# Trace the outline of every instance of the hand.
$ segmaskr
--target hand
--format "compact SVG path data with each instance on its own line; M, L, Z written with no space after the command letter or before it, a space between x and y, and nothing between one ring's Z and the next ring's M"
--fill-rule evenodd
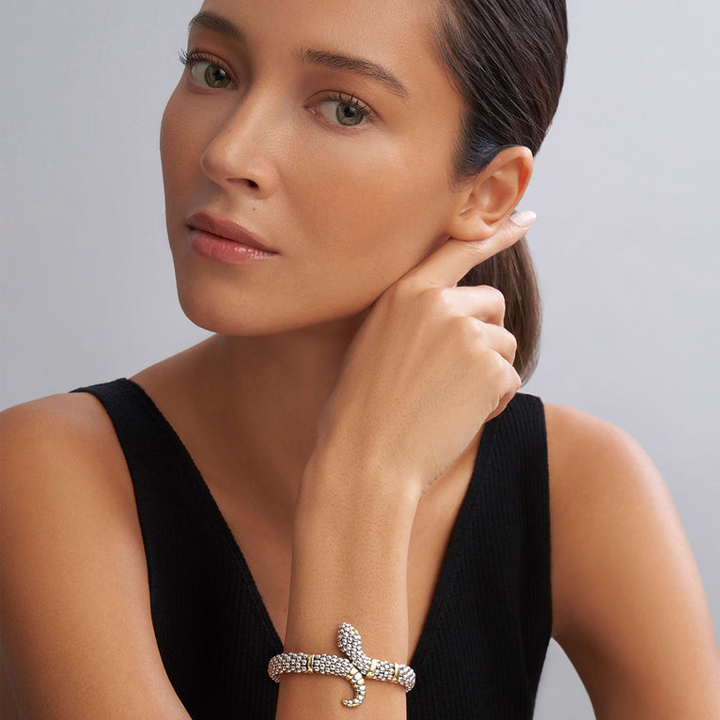
M457 282L475 266L518 241L528 230L507 220L494 235L482 241L470 242L451 238L392 285L375 302L345 354L339 376L319 416L316 452L328 451L343 463L356 463L365 468L382 470L383 478L397 478L398 482L413 483L418 500L464 451L485 422L501 413L521 386L521 379L513 367L517 344L515 337L504 328L505 300L501 292L491 286L457 287Z

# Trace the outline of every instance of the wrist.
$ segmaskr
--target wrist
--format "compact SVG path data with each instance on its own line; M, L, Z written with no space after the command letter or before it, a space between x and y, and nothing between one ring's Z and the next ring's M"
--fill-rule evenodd
M345 461L328 451L315 451L305 468L298 493L296 513L296 521L306 515L325 515L329 517L336 513L342 514L343 520L352 520L376 531L395 528L405 528L409 531L412 526L420 498L419 484L412 479L395 476L388 470L368 462L361 464Z

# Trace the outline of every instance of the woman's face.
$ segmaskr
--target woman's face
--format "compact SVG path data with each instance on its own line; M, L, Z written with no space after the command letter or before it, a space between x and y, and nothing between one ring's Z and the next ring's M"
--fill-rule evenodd
M263 0L207 0L200 10L222 16L243 30L244 43L197 23L190 32L186 50L212 56L185 68L163 114L160 139L168 231L181 306L192 322L211 331L233 335L265 335L358 315L448 236L445 228L457 197L448 185L452 145L459 122L462 103L427 45L434 4L387 0ZM235 221L261 237L278 253L268 259L231 266L198 255L189 242L188 216L200 210ZM331 63L311 62L321 56L308 50L347 55L381 65L404 85L408 97L402 97L385 83ZM366 117L352 107L353 99L372 112Z

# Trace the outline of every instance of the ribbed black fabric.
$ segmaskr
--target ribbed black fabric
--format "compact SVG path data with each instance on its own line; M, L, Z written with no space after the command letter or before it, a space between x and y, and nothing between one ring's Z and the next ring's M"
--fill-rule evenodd
M488 422L483 432L472 478L457 517L430 610L411 664L417 675L417 685L407 695L407 720L515 720L532 717L538 685L552 628L548 467L544 409L540 397L518 391L502 414ZM241 551L207 486L180 438L142 387L125 377L111 381L77 388L70 392L91 392L102 402L114 425L131 473L148 566L152 619L161 656L170 681L193 720L274 720L279 687L267 674L268 660L284 649Z

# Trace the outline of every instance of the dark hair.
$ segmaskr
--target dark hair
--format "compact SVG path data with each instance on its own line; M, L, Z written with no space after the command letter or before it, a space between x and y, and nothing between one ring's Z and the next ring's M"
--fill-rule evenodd
M534 156L538 151L548 131L557 108L564 80L568 38L566 0L441 0L431 36L432 49L448 72L450 82L465 100L459 135L453 153L452 185L461 185L482 171L502 149L519 145L528 147ZM541 325L541 304L535 269L524 237L513 245L472 269L458 282L458 286L492 285L502 292L506 301L505 327L518 339L514 367L525 384L537 366Z

